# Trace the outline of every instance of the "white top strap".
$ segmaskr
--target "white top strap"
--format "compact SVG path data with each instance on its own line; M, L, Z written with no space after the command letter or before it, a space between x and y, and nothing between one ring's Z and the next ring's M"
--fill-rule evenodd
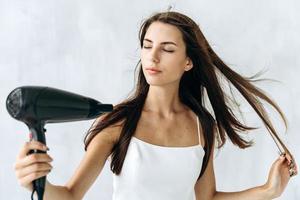
M200 131L199 122L199 118L197 115L197 121L198 135L199 143L201 146L201 142Z

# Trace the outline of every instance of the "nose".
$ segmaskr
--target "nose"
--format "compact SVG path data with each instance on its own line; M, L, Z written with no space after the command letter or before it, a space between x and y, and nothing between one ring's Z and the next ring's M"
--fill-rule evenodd
M159 49L152 48L149 54L149 57L151 61L156 63L159 62L160 58L159 51Z

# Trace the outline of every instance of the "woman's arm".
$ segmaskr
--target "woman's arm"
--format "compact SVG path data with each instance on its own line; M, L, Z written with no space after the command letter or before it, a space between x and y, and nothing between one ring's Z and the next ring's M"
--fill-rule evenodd
M216 184L213 165L213 161L214 147L210 156L208 165L203 175L196 183L194 188L197 200L270 200L280 196L284 190L290 178L289 173L289 166L291 157L287 155L279 158L274 162L270 170L268 179L266 184L252 188L241 191L234 192L230 192L216 191ZM294 169L297 175L297 167L295 163Z
M85 154L83 158L75 172L69 181L63 186L53 185L47 181L45 191L44 198L45 200L52 199L65 199L79 200L83 198L85 194L101 172L104 165L106 161L112 150L114 144L119 135L120 131L119 125L114 127L108 127L104 129L96 135L89 145ZM98 120L102 120L103 116L99 116Z
M260 186L256 187L241 191L235 192L223 192L217 191L214 196L213 199L214 200L269 200L273 199L272 195L267 188L263 185L264 186Z
M214 144L211 146L213 146L207 167L204 172L201 178L198 180L197 181L194 187L195 192L196 196L196 200L212 200L216 193L216 187L214 171L213 163L214 153Z
M280 156L273 164L270 170L268 180L266 184L252 188L243 191L235 192L221 192L217 191L214 196L212 200L270 200L279 197L282 193L287 185L290 178L289 171L290 157L288 156ZM297 170L295 165L294 169Z
M84 156L80 164L71 178L67 183L66 186L71 192L75 199L83 199L85 194L101 172L104 166L107 159L111 153L113 147L116 141L119 136L120 130L120 126L115 126L113 127L108 127L104 129L94 137L90 143Z

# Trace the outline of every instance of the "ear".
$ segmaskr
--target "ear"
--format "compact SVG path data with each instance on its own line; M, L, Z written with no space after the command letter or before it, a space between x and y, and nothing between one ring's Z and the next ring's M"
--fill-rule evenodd
M186 62L185 71L189 71L193 66L192 60L188 57Z

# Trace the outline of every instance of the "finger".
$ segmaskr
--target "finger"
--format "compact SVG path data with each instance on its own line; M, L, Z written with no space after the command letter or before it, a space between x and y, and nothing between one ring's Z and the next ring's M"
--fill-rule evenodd
M24 177L32 173L39 171L45 171L52 170L52 165L51 165L48 163L36 163L31 165L30 165L26 167L21 170L17 171L16 174L17 178L19 178L19 179Z
M40 142L33 140L29 142L27 142L25 143L23 147L22 147L20 152L18 156L18 158L22 158L26 156L29 151L32 150L36 149L38 150L45 151L47 150L47 146L43 144Z
M297 171L296 170L292 168L293 169L289 169L289 173L290 177L297 175Z
M289 162L285 155L281 155L276 161L274 164L274 168L275 168L280 171L280 173L286 177L288 180L291 176L291 173L293 173L289 170L291 170L289 166ZM295 173L294 171L293 174Z
M293 168L290 168L290 170L293 170L294 174L295 175L299 174L298 173L297 165L295 164Z
M286 160L286 159L285 155L281 155L278 159L278 162L281 163L285 162Z
M282 168L283 167L288 169L288 166L286 157L283 155L282 155L275 161L274 166L274 167L278 169L278 168Z
M285 157L284 161L281 166L281 170L280 170L282 174L284 174L285 177L289 178L294 175L295 171L294 170L290 168L288 159Z
M291 160L291 164L290 162L289 166L291 169L293 168L296 168L297 170L297 165L295 161L293 160Z
M24 187L29 185L32 181L44 176L46 176L50 171L49 169L48 171L44 171L32 173L26 176L19 180L19 184L22 186L24 186Z
M15 163L15 167L14 165L15 170L18 170L30 165L34 163L41 162L51 162L54 160L47 154L35 153L37 154L33 154L29 155Z
M290 154L286 154L285 157L287 158L289 166L293 161L293 159L291 155Z
M279 156L272 165L271 169L275 170L276 171L280 170L281 166L282 167L285 160L285 157L283 156Z
M283 163L284 168L289 169L291 169L291 164L289 160L285 157L283 160L282 165Z

